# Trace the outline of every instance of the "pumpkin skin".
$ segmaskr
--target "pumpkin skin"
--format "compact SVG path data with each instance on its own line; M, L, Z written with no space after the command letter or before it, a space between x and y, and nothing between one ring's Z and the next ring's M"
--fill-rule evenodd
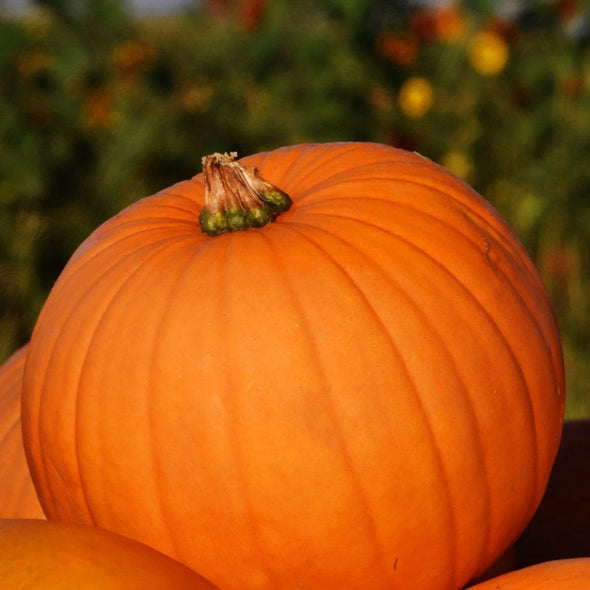
M559 443L564 405L564 377L559 335L550 301L528 256L505 222L485 200L448 172L419 155L377 144L344 143L293 146L241 159L292 198L293 206L266 227L211 237L200 234L197 219L205 197L202 174L138 202L102 225L79 247L53 288L34 330L24 379L23 416L26 449L43 507L51 518L96 524L141 541L189 565L224 590L286 588L456 589L486 570L523 529L540 502Z
M25 345L13 353L0 367L0 518L44 518L44 514L38 499L30 474L24 451L21 428L21 397L24 366L28 347Z
M545 562L507 573L470 587L468 590L587 590L590 586L590 558L578 558L576 559L567 559Z
M25 519L0 519L0 576L3 590L19 590L25 588L50 588L54 590L144 590L168 588L172 590L216 590L213 586L192 570L151 548L113 533L91 526L45 520Z

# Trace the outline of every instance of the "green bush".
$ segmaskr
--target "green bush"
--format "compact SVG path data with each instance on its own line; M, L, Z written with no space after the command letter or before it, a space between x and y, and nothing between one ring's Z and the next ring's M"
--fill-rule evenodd
M450 168L495 204L516 230L534 260L552 296L562 330L568 379L568 417L590 416L590 206L590 45L587 16L567 3L523 3L529 9L506 15L493 12L494 3L445 4L441 9L369 0L331 0L291 2L284 0L209 0L188 14L144 19L122 11L120 2L96 0L85 3L63 0L37 4L34 11L20 18L0 18L0 361L27 340L50 287L74 249L97 225L133 201L199 172L201 155L217 151L238 151L240 155L306 141L369 140L416 150Z

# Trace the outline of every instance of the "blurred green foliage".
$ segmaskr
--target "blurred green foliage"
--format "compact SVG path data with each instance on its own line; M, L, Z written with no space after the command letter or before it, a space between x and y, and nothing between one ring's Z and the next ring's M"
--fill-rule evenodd
M100 223L131 202L199 172L202 155L217 151L237 151L242 155L294 143L311 141L372 140L415 150L447 166L492 201L513 226L533 258L553 298L562 330L568 381L568 417L590 416L590 42L587 13L574 2L446 3L437 7L369 0L207 0L189 14L144 18L129 14L114 0L36 2L34 10L21 17L0 16L0 361L28 339L38 313L54 280L77 245Z

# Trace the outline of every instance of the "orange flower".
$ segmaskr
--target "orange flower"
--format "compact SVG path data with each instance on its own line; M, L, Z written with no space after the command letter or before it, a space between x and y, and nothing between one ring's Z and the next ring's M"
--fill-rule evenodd
M379 55L385 59L396 65L405 66L409 65L416 59L418 52L418 45L417 40L407 35L403 36L395 36L391 34L385 34L377 38L375 45L376 50Z
M251 31L257 28L263 20L268 8L268 0L205 0L204 5L205 11L211 16L218 18L235 18L239 26L246 31Z
M143 43L133 40L128 40L115 48L113 55L113 64L120 74L125 75L131 75L146 65L152 57L152 51L150 47Z
M584 93L585 87L585 81L583 77L579 75L571 75L562 80L562 86L564 94L569 98L574 99L580 97Z
M494 32L484 30L475 34L468 47L468 58L473 68L482 75L491 76L498 74L503 70L507 62L509 55L508 45L504 39Z
M247 30L252 30L256 29L264 17L267 10L266 1L264 0L245 0L240 3L238 16L240 24Z
M83 117L85 125L90 128L99 129L105 129L111 126L113 119L113 115L112 100L110 96L104 88L98 88L89 92L85 99L83 106Z
M570 19L574 18L580 13L581 9L577 0L561 0L557 2L557 13L559 17L562 21L566 21Z
M434 99L434 94L432 86L429 81L422 77L412 77L405 81L400 89L398 97L398 103L401 109L408 117L419 118L423 116L431 109Z
M449 2L436 6L417 9L412 13L410 23L411 30L421 38L426 41L437 40L447 42L453 42L458 40L464 35L466 27L464 18L456 2Z

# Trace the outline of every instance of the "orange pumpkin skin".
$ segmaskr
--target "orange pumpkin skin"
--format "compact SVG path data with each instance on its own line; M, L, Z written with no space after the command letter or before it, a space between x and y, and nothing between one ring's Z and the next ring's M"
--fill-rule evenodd
M590 558L574 558L545 562L507 573L470 587L468 590L588 590L590 586Z
M0 367L0 518L44 518L44 514L40 504L31 478L24 451L21 428L21 402L22 382L27 350L28 346L23 346L12 354Z
M214 586L182 564L146 546L116 534L92 526L46 520L24 519L0 519L0 578L3 590L19 590L25 588L49 588L53 590L153 590L166 588L172 590L215 590Z
M520 533L540 502L558 446L564 408L564 379L559 335L548 296L520 243L488 203L452 175L421 156L378 144L347 143L294 146L242 159L293 199L291 208L265 227L211 237L202 235L196 222L203 202L204 180L201 174L132 205L96 230L74 255L51 292L33 333L24 384L23 420L27 453L44 509L51 518L94 523L146 543L182 561L225 590L285 588L455 589L484 571Z

